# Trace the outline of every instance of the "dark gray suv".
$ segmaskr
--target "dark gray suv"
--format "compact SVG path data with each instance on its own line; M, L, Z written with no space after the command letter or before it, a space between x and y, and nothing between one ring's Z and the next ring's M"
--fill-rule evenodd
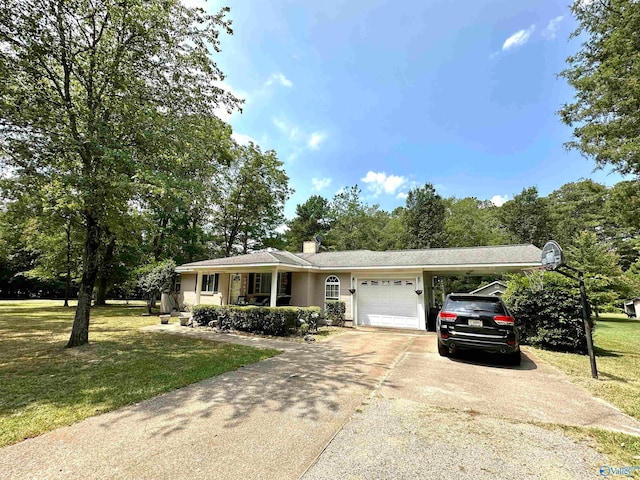
M446 298L442 308L437 317L436 326L438 351L441 356L446 356L453 350L469 349L504 354L509 364L514 365L520 365L521 355L518 335L514 325L515 320L499 297L493 296L480 296L468 294L449 294Z

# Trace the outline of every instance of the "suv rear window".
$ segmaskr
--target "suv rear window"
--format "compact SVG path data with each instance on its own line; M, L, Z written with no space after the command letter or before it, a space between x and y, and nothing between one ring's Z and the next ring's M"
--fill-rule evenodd
M505 315L506 313L501 301L497 299L494 301L486 299L457 298L453 297L448 299L443 309L447 311L460 313L478 311L501 315Z

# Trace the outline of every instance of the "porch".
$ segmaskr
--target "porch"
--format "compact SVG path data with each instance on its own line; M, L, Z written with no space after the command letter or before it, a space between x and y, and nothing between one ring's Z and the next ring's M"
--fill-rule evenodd
M295 292L293 286L293 271L269 270L260 269L255 271L199 271L193 274L182 274L180 289L181 303L189 305L250 305L275 307L280 306L309 306L307 298L299 292Z

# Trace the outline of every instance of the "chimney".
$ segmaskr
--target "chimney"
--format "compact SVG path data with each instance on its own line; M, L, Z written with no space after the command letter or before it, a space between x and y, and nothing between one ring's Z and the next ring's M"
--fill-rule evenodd
M301 253L308 254L313 254L318 253L320 244L316 241L315 240L311 241L307 241L303 242L303 252Z

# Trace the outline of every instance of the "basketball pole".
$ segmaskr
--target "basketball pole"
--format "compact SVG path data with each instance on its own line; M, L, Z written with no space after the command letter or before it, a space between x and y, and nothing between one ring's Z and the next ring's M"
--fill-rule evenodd
M592 332L588 314L588 306L583 272L575 268L565 264L562 264L559 268L563 267L577 273L577 277L557 269L555 271L567 277L578 281L579 285L582 305L582 313L589 357L590 359L591 372L592 378L597 379L598 375L595 355L593 345Z

